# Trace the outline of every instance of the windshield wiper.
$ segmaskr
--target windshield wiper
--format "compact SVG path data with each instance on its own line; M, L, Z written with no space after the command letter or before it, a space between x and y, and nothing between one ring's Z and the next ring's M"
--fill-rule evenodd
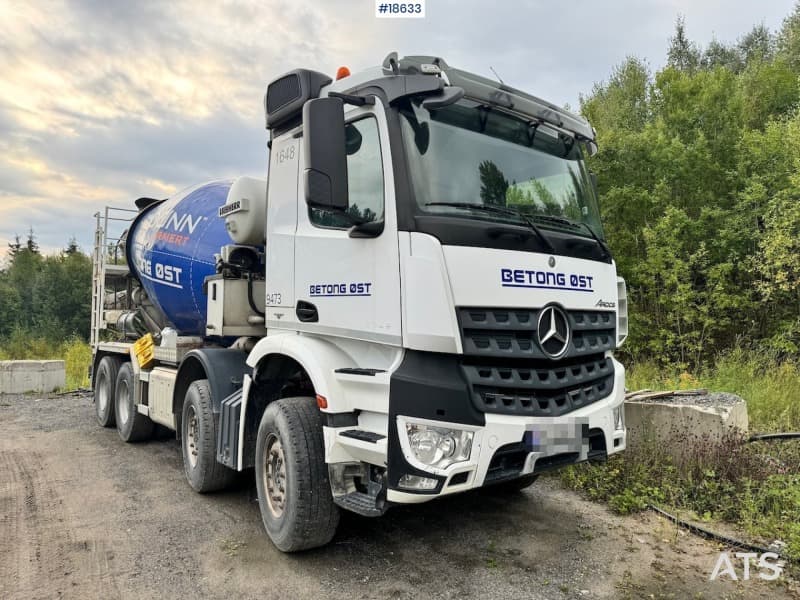
M532 218L548 222L553 222L579 228L581 227L587 230L589 234L596 242L602 250L606 258L613 259L609 248L587 223L575 221L567 218L548 215L533 215Z
M491 205L467 203L468 202L428 202L424 206L444 206L482 211L516 217L528 226L539 238L550 252L554 253L556 252L554 247L541 230L529 217L522 212L507 208Z

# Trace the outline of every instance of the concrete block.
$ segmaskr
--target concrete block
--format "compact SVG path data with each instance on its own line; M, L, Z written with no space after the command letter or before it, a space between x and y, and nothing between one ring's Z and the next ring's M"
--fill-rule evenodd
M720 441L725 435L736 434L746 435L749 426L746 402L740 397L733 394L717 392L689 395L672 395L648 399L633 398L625 401L625 417L628 431L627 444L633 447L647 436L664 443L674 453L679 453L681 448L675 446L703 439L714 442Z
M65 387L66 379L64 360L18 360L16 361L0 361L0 394L18 394L30 392L47 393Z

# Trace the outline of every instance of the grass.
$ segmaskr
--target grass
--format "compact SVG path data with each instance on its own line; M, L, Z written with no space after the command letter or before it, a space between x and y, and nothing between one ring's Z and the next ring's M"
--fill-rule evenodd
M564 470L560 475L562 482L593 499L607 502L615 512L628 513L645 509L648 504L655 504L700 521L722 521L734 523L752 536L768 541L779 539L787 543L787 554L794 559L800 559L800 441L748 443L743 436L732 435L718 442L690 438L678 430L668 444L651 439L645 434L640 442L601 465L581 465ZM751 432L800 431L800 364L793 360L780 360L773 356L736 349L719 357L715 365L693 374L683 372L669 373L651 363L635 364L628 370L627 389L682 389L699 388L736 393L747 401ZM686 448L677 458L667 451L667 446Z
M31 336L20 330L14 332L7 338L0 340L0 360L47 360L52 359L65 361L66 377L66 390L71 390L89 387L88 370L92 357L90 345L79 338L75 337L59 341L48 340L44 337Z
M755 352L737 348L719 356L713 367L706 367L696 374L666 372L654 363L646 362L632 365L627 372L626 386L629 390L646 389L688 389L701 387L716 391L728 391L739 395L747 401L751 430L760 432L777 431L800 431L800 363L794 360L782 360L771 354Z

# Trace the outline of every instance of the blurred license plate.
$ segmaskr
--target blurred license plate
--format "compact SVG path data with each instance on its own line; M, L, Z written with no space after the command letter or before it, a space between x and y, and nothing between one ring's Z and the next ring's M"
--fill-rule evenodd
M569 422L549 423L536 423L527 426L523 439L523 443L530 452L540 452L544 456L564 453L581 452L585 447L588 451L588 437L589 427L587 422L579 420L574 420Z

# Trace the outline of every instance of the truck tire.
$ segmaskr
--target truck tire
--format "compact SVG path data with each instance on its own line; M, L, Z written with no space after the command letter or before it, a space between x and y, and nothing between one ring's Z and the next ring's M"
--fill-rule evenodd
M123 362L119 357L111 355L107 355L100 360L94 380L94 393L95 415L99 424L103 427L112 427L116 424L115 413L115 391L118 372Z
M203 379L192 382L187 390L183 404L181 424L181 442L184 470L190 486L198 493L212 492L226 488L234 481L237 473L216 461L216 444L217 436L214 416L212 409L211 392L208 380Z
M261 420L257 436L255 465L256 481L260 511L266 531L277 548L284 552L293 552L323 546L333 538L339 521L339 510L333 501L325 459L321 416L313 397L297 397L277 400L268 405Z
M148 439L152 436L154 429L154 423L145 415L139 413L135 404L134 389L134 376L131 364L127 362L120 367L117 378L115 392L116 419L117 429L122 440L126 442L135 442Z

